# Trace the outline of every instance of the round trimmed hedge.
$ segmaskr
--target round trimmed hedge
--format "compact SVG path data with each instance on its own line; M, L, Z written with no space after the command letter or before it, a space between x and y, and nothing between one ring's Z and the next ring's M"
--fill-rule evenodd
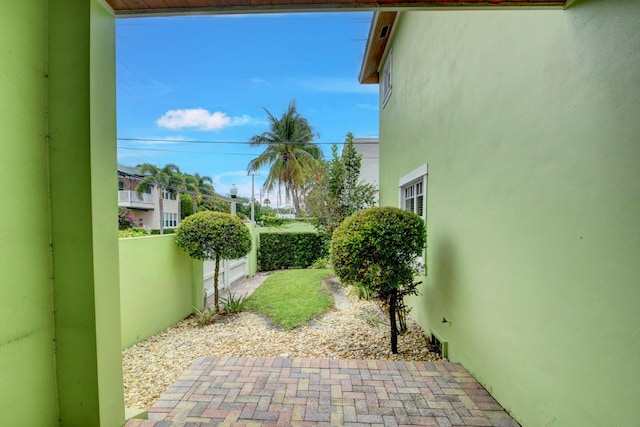
M412 213L391 207L376 207L360 211L346 218L334 232L331 243L331 258L335 272L344 283L351 284L359 283L365 285L382 296L386 294L385 290L398 288L404 284L412 281L415 274L415 261L422 253L426 240L425 224L423 219Z
M176 231L176 244L188 253L191 258L203 260L228 259L236 259L245 256L251 249L252 242L249 230L239 218L230 214L211 211L203 211L185 218L179 225Z

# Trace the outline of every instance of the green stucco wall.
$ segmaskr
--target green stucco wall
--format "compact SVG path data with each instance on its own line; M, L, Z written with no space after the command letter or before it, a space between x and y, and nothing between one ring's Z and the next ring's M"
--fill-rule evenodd
M398 206L398 178L427 162L429 174L427 212L429 274L412 312L425 329L435 329L449 344L450 359L464 364L489 391L525 426L638 426L640 408L637 404L640 374L640 221L640 3L636 0L577 1L567 10L441 11L403 13L393 33L393 89L388 104L381 109L380 138L381 205Z
M0 223L0 303L0 425L54 425L57 419L56 379L54 353L53 300L51 269L46 126L45 119L46 109L47 10L45 1L12 2L2 1L0 5L0 129L0 181L5 183L3 201L3 219Z
M49 159L55 315L56 361L60 425L106 426L121 425L124 421L121 357L120 352L117 216L117 197L113 175L116 169L115 128L115 25L113 13L99 0L75 0L63 2L48 1L48 105Z
M122 349L126 348L164 330L191 314L194 306L201 307L202 303L203 287L202 261L193 260L175 244L175 235L157 236L120 239L120 292L122 339Z
M0 319L0 407L3 425L120 426L124 421L120 344L116 192L112 184L116 161L115 138L115 57L114 16L100 0L1 2L0 7L0 83L0 157L4 160L0 176L7 184L5 218L0 227L0 270L3 276L0 298L3 304Z

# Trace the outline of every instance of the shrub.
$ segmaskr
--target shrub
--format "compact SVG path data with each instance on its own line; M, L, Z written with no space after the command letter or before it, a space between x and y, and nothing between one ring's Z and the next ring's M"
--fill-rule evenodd
M176 229L170 228L164 228L162 231L164 235L169 234L174 234L176 233ZM152 229L150 232L151 235L159 235L161 234L161 230L159 229Z
M250 232L243 222L235 216L224 213L209 211L204 211L188 217L181 222L176 232L176 244L188 253L191 258L202 260L215 260L214 291L214 298L216 310L218 310L219 302L218 282L220 259L236 259L245 256L251 249L252 242Z
M118 212L119 230L126 230L131 228L134 227L133 217L129 215L129 211L127 209L123 208L118 208Z
M327 251L324 237L316 233L304 233L264 233L260 235L260 246L258 252L258 267L260 271L266 271L291 268L308 268L316 259L327 255Z
M215 316L216 312L213 308L207 306L204 310L200 310L196 307L193 307L195 310L196 323L200 326L204 326L212 322Z
M119 230L119 237L121 238L140 237L149 235L148 231L142 228L134 227L124 230Z
M246 302L246 298L242 296L237 297L233 294L229 294L228 298L221 298L222 304L223 306L222 311L227 314L232 314L241 312L244 308Z
M330 261L328 257L329 256L324 256L317 259L311 264L310 268L313 269L329 269L330 267Z
M388 306L391 334L391 351L397 354L397 316L402 320L406 310L403 303L404 296L417 293L418 282L414 282L414 278L417 273L416 260L421 254L426 242L425 223L419 216L396 208L385 207L366 209L347 217L335 231L331 243L331 259L335 272L344 284L357 284L371 290L377 298Z

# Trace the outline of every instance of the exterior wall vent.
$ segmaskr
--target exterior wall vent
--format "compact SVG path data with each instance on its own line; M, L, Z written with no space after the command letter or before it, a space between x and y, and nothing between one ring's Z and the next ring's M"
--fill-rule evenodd
M448 358L448 342L444 341L434 330L430 330L430 343L432 347L433 351L437 352L442 358Z
M386 24L388 25L385 25L381 28L379 36L379 39L384 39L388 34L390 29L390 25Z

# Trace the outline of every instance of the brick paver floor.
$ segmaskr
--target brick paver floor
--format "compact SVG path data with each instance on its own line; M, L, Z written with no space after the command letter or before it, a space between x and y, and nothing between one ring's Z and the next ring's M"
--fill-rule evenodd
M197 360L160 398L149 411L149 420L130 420L125 427L206 426L457 426L519 426L461 364L446 362L412 362L228 357L205 357Z

